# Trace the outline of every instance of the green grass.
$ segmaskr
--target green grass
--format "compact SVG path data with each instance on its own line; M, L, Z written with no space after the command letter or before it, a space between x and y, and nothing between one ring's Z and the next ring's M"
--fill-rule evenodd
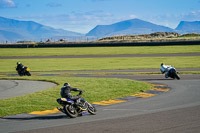
M33 77L1 77L2 80L3 78L10 79L18 79L41 80L55 82L59 84L57 87L51 88L46 90L23 96L8 99L0 100L0 116L12 115L13 114L28 113L33 111L37 111L56 108L55 107L59 105L56 103L56 99L60 97L59 94L60 89L64 82L69 82L74 87L82 89L86 91L83 96L90 102L97 102L99 101L113 99L126 96L137 93L141 90L147 90L152 87L150 84L142 82L125 79L90 78L67 77L49 76L44 77L40 76L31 76ZM106 58L77 58L69 59L71 58L60 59L62 58L54 59L55 58L47 59L0 59L0 71L2 76L6 73L10 74L15 73L16 62L20 61L26 66L30 67L31 72L35 72L39 71L36 75L40 74L40 71L44 72L55 73L52 71L77 70L106 70L129 69L149 69L154 68L159 69L161 62L175 66L177 68L200 68L200 56L188 56L186 57L142 57ZM171 53L200 53L200 46L198 45L196 46L176 46L136 47L98 47L76 48L21 48L17 49L7 48L0 48L0 56L42 56L75 55L104 55L127 54L148 54ZM65 72L60 74L66 76Z
M5 77L0 79L20 79L39 80L55 82L59 84L59 85L53 88L30 94L23 96L6 99L0 100L0 117L8 115L12 115L16 114L27 113L34 111L39 111L43 110L52 109L60 105L56 102L56 99L60 97L60 88L62 87L63 83L68 82L74 87L79 88L85 91L85 93L83 93L83 97L88 101L92 103L93 102L97 102L99 101L113 99L128 96L139 92L142 90L144 91L152 88L152 85L144 82L137 81L126 79L120 79L98 78L89 78L69 77L56 77L54 76L50 77ZM74 92L73 95L77 95Z
M68 55L109 55L132 54L150 54L169 53L199 53L200 51L200 45L195 45L191 46L187 45L189 46L153 46L129 47L94 47L74 48L16 48L1 48L0 51L0 57L3 56L49 56Z
M22 60L14 59L0 59L0 72L15 72L16 61L17 62L18 61L22 62L25 66L28 66L31 70L32 71L53 71L74 70L109 70L130 69L148 69L155 68L159 69L162 62L166 64L169 64L177 68L200 68L200 56L185 56L181 57L135 57L113 58L73 58L45 59L20 59Z
M200 37L200 35L198 34L187 34L183 35L177 38L187 38L196 37Z
M181 71L183 72L179 72L179 74L200 74L200 71Z
M158 68L158 72L105 72L99 73L101 72L97 73L92 73L92 75L115 75L116 73L116 75L120 74L135 75L152 75L156 74L157 76L157 74L161 75L161 73L159 69ZM200 71L182 71L180 72L178 73L180 74L200 74Z

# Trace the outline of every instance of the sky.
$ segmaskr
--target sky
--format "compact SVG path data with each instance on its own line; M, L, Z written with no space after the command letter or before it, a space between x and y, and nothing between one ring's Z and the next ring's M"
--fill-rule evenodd
M133 19L135 18L147 21L155 24L162 25L172 28L176 28L180 21L200 21L200 0L0 0L0 16L3 17L20 20L27 21L34 21L44 25L59 29L63 29L76 32L83 33L87 33L97 25L106 25L111 24L125 20Z

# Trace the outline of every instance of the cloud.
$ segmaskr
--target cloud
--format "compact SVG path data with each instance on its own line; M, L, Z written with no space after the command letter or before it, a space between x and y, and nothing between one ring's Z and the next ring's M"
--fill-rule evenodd
M45 14L37 15L30 15L12 18L15 19L29 21L34 21L44 25L49 26L55 28L68 30L82 33L86 33L88 32L96 26L99 25L107 25L115 23L121 21L130 19L137 18L137 16L133 14L128 14L121 17L115 15L109 12L106 12L102 10L96 10L84 11L81 10L77 11L73 11L68 13L58 14L49 14L43 15Z
M130 15L129 16L130 19L138 18L136 15L132 14Z
M61 7L62 5L62 4L54 2L50 2L52 3L48 3L47 6L52 7Z
M199 21L200 19L200 10L196 10L198 11L192 11L186 14L182 14L179 19L179 20L188 21Z
M11 0L0 0L0 8L12 8L16 7L16 4Z
M200 21L200 10L195 10L197 11L191 11L187 13L177 14L167 14L157 15L151 14L147 16L148 15L142 16L140 16L140 19L144 19L143 20L151 22L159 25L163 25L171 28L176 28L177 26L180 22L181 21Z
M97 25L110 24L114 23L112 22L117 22L116 18L112 18L114 17L114 15L108 12L105 12L101 10L93 10L85 12L83 11L74 11L69 13L57 14L39 15L35 15L19 16L12 19L15 19L29 21L34 21L44 25L50 26L56 28L68 30L82 33L86 33L88 32Z

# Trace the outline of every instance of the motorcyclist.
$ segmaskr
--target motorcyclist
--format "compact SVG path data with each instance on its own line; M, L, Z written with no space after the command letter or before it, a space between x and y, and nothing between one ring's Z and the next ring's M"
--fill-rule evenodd
M80 95L74 96L71 95L71 91L77 91L81 93L82 93L82 90L76 88L72 88L69 83L64 83L64 85L61 89L61 90L60 94L62 98L67 98L72 100L76 102L81 96Z
M73 91L78 92L76 91L81 92L78 94L82 94L82 90L77 88L72 88L69 83L64 83L63 87L61 89L60 94L62 98L66 98L74 101L76 105L81 105L80 100L81 100L81 96L80 95L74 96L71 95L71 91ZM59 110L63 111L64 110L58 107Z
M24 69L23 63L22 65L20 62L17 62L17 66L16 70L19 72L23 71Z
M161 66L160 70L162 74L165 73L165 78L168 78L168 74L169 70L173 67L170 65L165 65L162 63L161 62Z

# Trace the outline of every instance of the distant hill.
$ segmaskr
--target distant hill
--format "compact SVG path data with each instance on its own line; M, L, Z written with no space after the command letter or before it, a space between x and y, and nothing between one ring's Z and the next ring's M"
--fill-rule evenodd
M61 36L81 36L82 34L70 31L68 31L60 29L56 29L46 26L40 24L32 21L22 21L0 17L0 41L20 41L25 40L29 41L33 40L35 41L39 41L42 39L51 38Z
M93 37L96 39L96 37L100 38L119 35L134 35L149 34L157 32L176 32L180 34L193 33L200 33L200 21L195 21L191 22L185 21L181 21L179 25L178 25L176 29L172 29L161 25L157 25L149 22L138 19L134 19L123 21L109 25L98 25L86 34L86 35L70 31L68 31L61 29L57 29L37 23L33 21L22 21L1 17L0 18L0 43L8 41L8 42L27 41L44 41L48 39L58 40L61 39L67 39L68 41L72 41L79 40L80 41L85 39L94 40ZM78 35L78 39L77 38Z
M8 31L0 30L0 41L4 41L4 43L7 39L7 41L10 40L18 40L19 38L23 38L23 36L17 33Z
M189 33L200 33L200 21L194 21L190 22L186 21L181 21L175 30L177 31L175 32L178 32L182 34Z
M86 36L92 36L103 37L117 35L132 35L145 34L157 32L173 32L174 30L170 28L164 26L158 25L145 21L138 19L133 19L129 20L123 21L109 25L98 25L93 29L86 34Z

